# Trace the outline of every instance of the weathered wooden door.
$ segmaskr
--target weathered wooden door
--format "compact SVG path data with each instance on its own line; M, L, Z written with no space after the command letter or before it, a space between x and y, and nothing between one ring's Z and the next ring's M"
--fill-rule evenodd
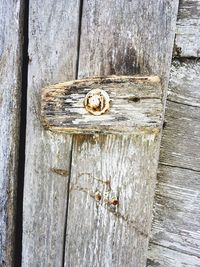
M45 130L41 123L40 113L41 105L40 100L42 88L48 85L84 77L94 76L148 74L158 75L162 81L162 91L164 96L166 87L172 51L178 1L88 1L39 1L31 0L29 8L29 49L27 131L24 200L22 266L145 266L146 262L149 234L151 223L153 198L156 179L156 171L159 152L160 132L148 134L141 131L136 134L134 126L132 133L110 134L100 133L87 135L74 132L62 134ZM152 99L163 101L158 90ZM105 203L110 201L114 198L118 199L116 205ZM144 105L141 99L140 105Z
M28 77L25 174L23 209L23 235L22 266L130 266L141 267L146 265L149 236L151 225L153 203L160 144L162 122L164 114L165 99L175 31L178 1L152 0L143 1L131 0L102 1L98 0L47 0L43 1L29 0L28 28ZM85 135L77 126L76 131L62 133L45 129L42 124L41 113L41 100L42 88L50 85L92 76L131 75L155 76L156 83L148 87L148 78L141 94L134 98L130 107L130 112L141 110L137 122L142 124L147 117L155 117L155 121L148 121L145 130L141 130L136 123L129 132L125 131L118 120L114 128L121 127L120 131L91 131ZM12 59L16 66L22 54L22 34L19 30L21 26L20 15L24 8L22 1L11 2L6 7L15 12L19 22L16 45L15 49L17 56ZM14 129L19 126L13 125L16 118L6 112ZM14 73L17 81L17 89L21 82L21 73ZM5 24L8 24L13 15L12 11ZM9 44L4 51L10 52ZM104 121L105 117L101 116L98 121ZM7 39L7 45L14 41ZM9 158L2 153L1 158ZM144 90L151 87L150 93ZM10 28L16 34L16 28ZM13 83L9 87L11 93ZM9 147L13 137L8 142ZM13 171L17 168L14 164ZM152 130L154 123L156 127Z

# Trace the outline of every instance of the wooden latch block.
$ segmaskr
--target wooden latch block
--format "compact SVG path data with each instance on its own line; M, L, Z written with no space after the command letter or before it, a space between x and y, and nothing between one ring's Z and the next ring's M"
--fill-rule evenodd
M147 132L159 133L162 123L162 115L163 111L161 83L159 77L155 76L140 77L138 76L111 76L107 77L94 77L86 79L66 82L48 86L42 90L41 109L42 122L44 127L52 131L71 133L120 133L124 134L128 133Z

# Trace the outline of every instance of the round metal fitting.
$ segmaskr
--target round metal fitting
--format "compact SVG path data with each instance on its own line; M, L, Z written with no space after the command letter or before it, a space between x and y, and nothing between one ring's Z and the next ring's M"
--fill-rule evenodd
M100 115L104 113L109 109L110 105L110 99L108 93L101 89L94 89L89 92L88 92L86 96L85 95L84 105L87 111L96 116Z

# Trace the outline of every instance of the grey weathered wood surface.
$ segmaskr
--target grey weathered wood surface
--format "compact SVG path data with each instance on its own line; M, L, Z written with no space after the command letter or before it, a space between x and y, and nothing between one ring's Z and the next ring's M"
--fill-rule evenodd
M171 44L174 39L174 34L176 22L178 1L149 1L129 1L113 0L109 1L89 0L84 0L81 34L79 68L78 72L79 78L97 75L101 76L114 74L119 75L132 75L136 73L143 74L153 74L168 77L168 68L170 68L172 47Z
M0 6L0 266L13 266L14 248L14 239L15 223L16 207L17 171L19 136L20 110L21 88L22 49L22 0L10 1L2 0Z
M179 252L173 249L171 249L161 246L155 245L151 243L150 244L150 257L154 260L148 259L147 267L198 267L200 266L198 257Z
M37 2L30 0L29 37L29 64L26 163L24 197L23 252L23 266L68 266L70 261L71 266L76 266L76 262L81 262L81 266L90 266L97 250L96 245L87 246L84 241L92 233L87 230L90 224L95 236L104 234L105 246L109 245L108 237L113 233L113 226L117 226L116 231L122 232L121 241L127 247L134 240L134 246L128 249L128 255L132 254L131 259L123 252L120 244L113 238L112 248L113 254L108 257L103 242L97 261L100 259L108 267L111 261L113 266L125 262L141 267L145 265L151 219L151 215L156 172L156 165L159 149L159 136L153 143L154 135L144 134L137 137L122 137L113 135L92 137L84 136L70 136L59 135L43 130L40 120L40 99L41 89L48 85L75 79L76 74L76 63L78 63L78 77L98 75L123 74L132 75L136 73L156 74L162 77L163 84L166 86L172 51L178 1L134 1L84 1L79 56L77 59L79 14L79 1L49 1ZM73 184L68 184L69 177L74 182L79 179L79 171L85 171L87 158L80 157L84 152L83 148L87 150L88 160L90 157L93 163L88 165L89 173L94 172L97 178L104 179L109 174L115 177L111 181L115 190L122 185L120 177L130 182L121 193L123 206L120 206L122 216L126 210L131 220L131 227L126 225L127 217L119 218L103 207L99 207L102 215L101 220L97 229L92 228L94 222L98 225L97 209L93 199L89 194L70 192L68 201L68 190ZM140 169L139 162L146 166L142 174L137 173L134 181L131 167L132 159L137 160L133 150L137 148L139 144L143 144L140 148L141 154L135 164ZM131 212L123 199L124 195L137 198L139 205ZM91 182L85 173L83 177L84 186L93 192L94 188L89 186ZM144 151L149 155L149 162L140 162ZM84 257L85 250L91 257L87 263ZM137 191L145 193L145 201L142 203L143 195L138 195ZM85 197L87 201L87 210L83 210ZM122 155L120 150L124 147L126 155ZM70 228L76 233L73 237L70 233ZM95 182L93 178L94 185L100 186L101 182ZM127 149L130 143L132 149ZM112 163L117 167L112 169ZM120 250L120 260L117 255ZM103 141L96 142L95 138ZM112 150L116 154L109 154ZM93 156L96 151L98 156ZM80 160L75 159L79 155ZM74 249L75 245L79 250Z
M159 147L160 143L158 138L153 134L140 134L134 136L126 135L93 135L91 136L75 135L73 141L73 152L69 193L69 201L67 227L66 245L65 266L85 266L89 267L96 266L145 266L148 243L148 237L151 224L152 203L155 187L155 180ZM116 205L112 204L112 199L117 200Z
M133 134L145 132L159 133L162 126L162 118L163 112L161 83L159 77L155 76L142 77L134 76L111 76L104 78L93 78L82 80L67 82L49 86L43 89L41 100L41 111L42 121L45 128L54 132L77 133L110 133ZM95 89L101 89L108 93L110 100L110 109L100 116L95 116L87 111L84 105L84 100L87 93Z
M171 70L171 74L166 112L166 126L163 131L163 135L160 159L161 163L159 169L158 182L156 191L154 217L152 231L151 243L149 253L149 260L147 266L166 266L170 267L185 266L195 267L200 266L200 237L199 233L200 225L200 140L200 105L200 94L199 90L200 82L200 63L195 60L189 60L183 63L173 62Z
M71 136L64 136L50 133L44 130L40 121L40 106L41 88L49 84L57 83L75 79L76 72L79 8L79 1L69 0L58 1L50 0L41 1L29 0L29 59L30 57L28 76L28 98L27 121L26 162L24 196L23 235L23 241L22 266L62 266L63 250L65 230L67 192L68 180L70 169L71 147Z
M180 1L178 18L177 23L176 36L175 40L174 55L178 56L179 57L199 57L200 55L200 4L200 0L183 0L181 1Z
M134 150L139 144L141 154L144 148L150 159L158 160L159 148L156 152L149 143L146 148L146 137L141 135L136 139L130 136L124 137L110 135L105 137L99 136L91 138L80 136L75 136L73 141L71 177L67 223L65 266L136 266L141 267L146 265L146 256L151 220L151 213L153 197L153 189L155 185L155 176L156 166L152 160L152 169L144 168L142 177L138 170L133 177L134 165L138 167L141 156L138 149L138 158L134 159ZM84 1L81 33L79 65L78 74L80 78L87 76L99 75L147 73L161 75L166 86L171 57L178 1L167 2L163 1ZM119 209L122 216L117 218L118 213L114 214L104 205L95 204L93 197L96 189L102 190L101 181L109 178L114 192L125 183L125 186L120 193L119 200ZM132 224L123 219L124 213L128 217L135 220ZM127 200L127 207L124 196L129 196L137 202L132 206L131 199ZM144 192L146 187L145 193L137 196L138 192ZM150 166L147 159L146 167ZM141 218L137 219L140 213ZM152 178L149 177L150 171Z

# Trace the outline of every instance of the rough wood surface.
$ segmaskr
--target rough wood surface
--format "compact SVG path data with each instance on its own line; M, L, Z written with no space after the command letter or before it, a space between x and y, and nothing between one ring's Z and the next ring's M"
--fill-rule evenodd
M198 257L179 252L173 249L170 249L162 246L158 246L153 244L150 244L150 253L149 258L147 264L148 267L199 267L200 265L200 261Z
M156 164L158 159L160 135L155 138L154 134L145 134L125 137L110 135L106 136L92 137L78 135L73 137L73 143L70 135L60 135L43 130L40 120L40 104L41 88L53 84L75 79L77 73L79 77L99 75L147 73L162 76L162 83L166 86L172 51L178 1L151 0L145 1L84 1L81 27L80 50L78 41L79 11L79 1L38 1L30 0L29 41L29 75L27 127L26 162L24 197L23 254L23 261L22 266L70 266L77 266L76 261L82 266L93 266L93 260L98 250L99 254L95 262L103 261L102 266L116 266L124 261L138 267L145 266L153 200L153 193L156 179ZM68 186L72 189L73 183L68 184L68 178L73 182L78 178L78 171L85 171L86 167L100 179L104 178L111 179L106 175L112 175L114 190L124 185L125 189L120 192L119 199L122 203L119 209L124 218L119 218L108 209L104 209L104 204L99 207L102 221L98 222L97 209L92 197L88 194L71 191L68 202ZM117 235L117 241L113 236L113 259L106 249L110 241L105 237L110 235L115 224L121 232L121 236ZM93 242L103 235L105 243L98 247L94 244L88 247L84 240L93 234L98 238L93 237ZM132 246L128 249L129 260L126 254L121 248L121 243ZM92 180L94 184L89 187L92 193L96 184L101 190L100 183ZM131 226L127 226L126 211L130 219ZM131 204L131 198L136 199L138 206ZM118 199L111 199L112 205L117 205ZM142 155L147 156L148 160L142 162ZM126 196L131 196L126 206L125 200ZM132 160L135 160L136 170L132 166ZM138 192L144 192L146 201ZM86 198L87 210L84 209L84 202ZM144 165L143 176L139 172ZM85 174L86 182L91 183ZM95 229L93 223L100 226ZM121 254L120 259L117 254L119 250ZM87 158L92 160L87 165ZM75 235L71 235L70 228ZM127 206L132 205L132 210Z
M105 137L101 136L93 139L86 136L75 136L72 154L72 164L67 226L66 245L65 266L134 266L141 267L145 266L153 199L153 190L156 179L156 163L152 159L157 160L159 151L159 135L154 145L145 141L149 138L143 134L137 137L109 135ZM79 78L96 75L104 76L113 74L122 75L131 75L138 73L156 74L162 77L165 92L171 58L178 1L124 1L94 1L86 0L83 5L83 10L80 45L79 67L78 72ZM114 191L121 187L119 199L119 208L113 208L120 211L121 217L111 212L113 207L109 208L103 203L95 203L94 196L95 190L104 191L101 181L96 181L94 177L101 180L110 179ZM140 176L140 168L133 175L134 167L139 166L141 161L139 150L143 154L144 149L149 159L142 163L144 167L144 175ZM86 171L91 178L86 173L82 177L78 176ZM128 216L133 223L128 220L129 227L126 221ZM79 190L73 190L73 186L77 186ZM138 158L133 155L137 151ZM151 161L152 168L148 168ZM151 172L152 178L148 179ZM100 195L95 195L98 200ZM146 189L148 193L143 194ZM141 191L141 195L136 194ZM154 150L157 145L157 151Z
M182 63L174 62L172 68L170 86L165 118L166 122L166 127L163 132L162 141L162 146L160 160L162 163L195 170L200 171L200 122L200 94L199 90L200 82L200 63L194 61L190 63Z
M174 55L180 57L199 57L200 55L200 0L182 0L180 2L178 16L176 34L174 51Z
M171 62L172 46L176 24L178 1L150 0L144 1L134 0L136 1L114 0L109 1L91 0L85 0L83 6L83 11L80 48L79 70L78 74L79 78L97 75L101 76L114 74L119 75L132 75L136 73L143 74L155 74L166 78L168 75L168 71Z
M172 102L190 106L195 107L200 107L200 92L199 88L200 80L199 73L200 75L200 62L195 60L185 60L185 61L181 63L178 61L173 61L171 68L171 74L169 84L168 96L168 100Z
M146 261L145 252L148 246L148 237L151 224L152 203L155 187L155 180L159 147L159 139L153 134L139 135L135 136L99 135L86 136L76 135L73 140L73 153L70 184L66 244L65 266L83 266L87 267L98 266L145 266Z
M163 112L161 82L159 78L155 76L144 77L124 76L112 76L104 78L93 78L57 84L58 85L49 86L43 90L41 102L41 111L42 121L45 127L49 130L57 132L74 133L121 133L123 134L130 133L136 134L136 132L155 132L159 133L162 126L162 116ZM108 93L110 100L110 107L107 112L99 116L95 116L87 111L84 105L84 100L87 93L95 89L101 89Z
M200 225L200 157L199 153L200 149L200 129L199 125L200 117L200 108L199 104L200 100L200 95L199 91L200 81L199 75L200 71L200 62L190 60L185 63L173 62L170 81L170 87L167 104L166 115L166 125L163 131L163 135L161 151L161 164L159 168L158 183L157 185L154 209L154 218L152 228L151 246L150 244L148 267L168 266L167 267L187 266L195 267L200 266L200 237L199 233Z
M200 213L199 209L200 203L200 173L194 171L182 169L176 167L160 166L159 171L155 202L156 202L154 216L151 243L153 243L156 250L155 245L159 245L168 249L168 256L173 262L179 261L183 254L192 256L195 258L195 262L190 262L191 266L196 266L194 263L198 261L200 267L200 253L199 249L200 245L200 237L199 233L200 223ZM164 254L156 255L156 253L152 252L160 262L167 256ZM177 258L173 258L173 251L177 251ZM176 265L167 265L171 267Z
M0 204L0 266L6 266L10 267L14 266L13 257L14 259L14 236L15 226L16 204L17 182L17 168L18 156L19 134L20 112L21 87L22 49L22 1L19 0L13 1L2 0L0 6L0 125Z
M59 1L49 0L41 1L29 0L29 59L30 57L28 76L28 99L27 122L26 163L24 195L23 234L23 259L22 266L62 266L65 231L67 192L71 155L71 136L63 136L44 131L40 121L40 104L41 88L48 85L75 79L76 73L77 49L79 10L79 1Z

